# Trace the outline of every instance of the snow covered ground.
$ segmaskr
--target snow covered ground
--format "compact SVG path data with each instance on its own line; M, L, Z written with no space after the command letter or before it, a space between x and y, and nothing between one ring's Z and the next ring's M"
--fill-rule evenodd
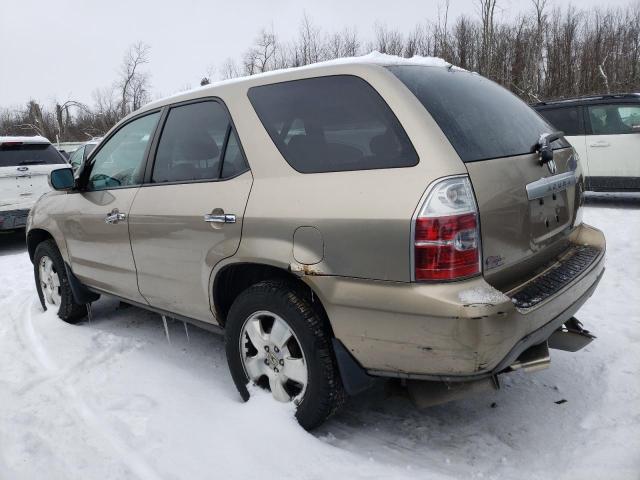
M96 305L94 322L72 327L41 311L33 285L32 268L20 237L0 235L0 479L215 479L280 478L311 479L401 478L640 479L640 245L640 198L599 197L585 210L585 221L604 230L608 240L607 270L599 288L577 316L599 337L588 348L575 354L552 351L552 368L533 374L502 376L503 390L417 412L405 397L391 394L384 384L350 401L346 408L313 435L297 427L289 406L275 403L263 392L242 405L227 371L222 338L190 327L188 340L182 323L170 323L171 345L166 342L159 316L132 307L123 309L113 300L102 300Z

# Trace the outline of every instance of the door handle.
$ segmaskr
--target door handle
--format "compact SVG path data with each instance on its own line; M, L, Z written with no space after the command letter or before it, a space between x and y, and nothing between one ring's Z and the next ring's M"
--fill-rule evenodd
M610 143L606 141L597 141L589 144L590 147L599 148L605 147L609 147L610 145Z
M108 224L115 224L119 222L119 221L123 221L127 219L127 215L123 213L121 213L116 209L114 209L114 210L105 216L105 223Z
M210 223L236 223L236 216L233 214L205 214L203 218L205 222Z

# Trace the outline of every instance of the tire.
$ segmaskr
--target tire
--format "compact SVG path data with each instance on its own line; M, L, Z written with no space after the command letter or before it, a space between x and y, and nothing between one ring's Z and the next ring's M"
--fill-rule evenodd
M34 256L34 273L37 291L42 305L44 309L57 308L58 317L69 323L76 323L87 315L86 305L75 303L61 254L53 240L47 240L40 243L36 248ZM50 267L50 276L40 278L47 273L45 265Z
M276 400L296 402L296 417L300 425L307 430L317 427L335 412L344 402L345 396L331 344L331 333L327 323L306 298L287 281L263 281L248 288L235 299L228 314L225 333L226 356L231 374L238 390L245 402L250 396L247 386L251 380L248 371L253 374L253 383L270 390ZM286 338L281 321L290 329L291 337L279 350L277 346L282 338ZM305 378L301 373L300 365L306 366L306 383L298 382L298 378ZM257 338L255 327L259 325L264 336L255 342L251 338ZM259 345L263 341L264 353ZM263 371L268 372L256 380Z

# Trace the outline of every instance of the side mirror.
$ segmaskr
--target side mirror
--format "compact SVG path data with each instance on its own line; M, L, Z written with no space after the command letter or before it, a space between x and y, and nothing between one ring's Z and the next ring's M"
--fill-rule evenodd
M74 188L75 184L74 176L72 168L66 167L68 168L62 168L51 171L49 175L49 183L52 189L59 191L66 191L70 190Z
M633 133L640 133L640 124L635 124L631 126L631 128Z

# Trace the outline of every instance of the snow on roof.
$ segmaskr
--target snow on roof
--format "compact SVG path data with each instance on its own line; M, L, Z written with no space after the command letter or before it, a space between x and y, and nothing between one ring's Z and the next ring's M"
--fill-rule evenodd
M52 143L46 138L41 136L0 136L0 144L4 143L13 142L18 142L30 144L48 144Z
M286 72L301 71L325 67L345 65L373 65L386 66L407 65L446 68L458 71L466 71L438 57L428 57L417 55L407 58L381 53L376 50L366 55L350 57L344 57L310 64L298 67L293 67L274 70L251 75L213 82L209 84L173 94L159 99L148 104L144 107L150 107L162 104L175 97L211 88L238 83L251 79L257 79L278 76Z

